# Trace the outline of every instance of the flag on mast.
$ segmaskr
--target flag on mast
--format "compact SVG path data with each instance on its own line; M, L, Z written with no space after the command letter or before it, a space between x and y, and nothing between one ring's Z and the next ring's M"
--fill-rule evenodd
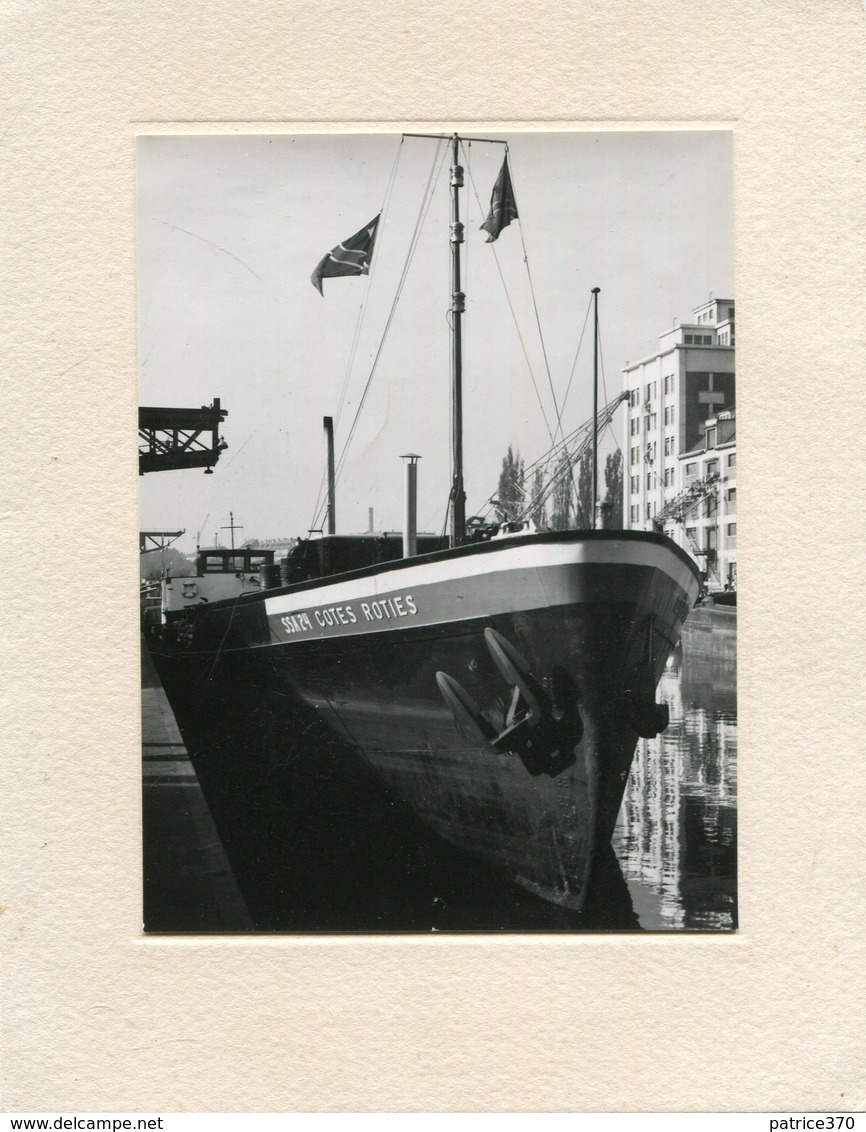
M508 166L507 154L493 189L489 214L480 228L490 233L486 242L492 242L497 239L503 228L507 227L513 220L519 218Z
M357 275L368 275L378 226L380 213L361 230L328 252L317 265L311 277L312 284L323 295L323 278Z

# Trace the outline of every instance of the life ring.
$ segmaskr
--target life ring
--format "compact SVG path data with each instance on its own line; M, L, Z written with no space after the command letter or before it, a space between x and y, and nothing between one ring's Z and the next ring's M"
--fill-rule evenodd
M182 582L182 599L192 599L198 595L198 588L196 582Z

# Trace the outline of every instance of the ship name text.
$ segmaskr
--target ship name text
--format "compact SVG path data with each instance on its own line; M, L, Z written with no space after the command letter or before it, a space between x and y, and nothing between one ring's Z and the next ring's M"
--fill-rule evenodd
M330 606L317 609L310 612L300 612L281 616L280 621L287 634L307 633L315 630L316 625L320 628L338 628L342 626L350 626L360 623L385 622L416 615L418 611L417 604L410 593L392 597L341 605Z

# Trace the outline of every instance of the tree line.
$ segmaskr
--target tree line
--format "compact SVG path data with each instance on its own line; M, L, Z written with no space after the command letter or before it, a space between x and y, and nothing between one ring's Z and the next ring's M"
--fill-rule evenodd
M567 453L561 453L553 473L546 479L542 468L536 468L529 484L525 484L524 462L518 451L510 445L503 460L495 504L501 521L512 520L526 510L528 491L530 517L538 529L587 529L592 527L592 471L590 458L586 456L573 465ZM604 470L604 492L601 509L603 526L608 529L621 529L623 525L623 496L624 490L622 452L618 450L607 455ZM548 498L545 489L551 477L554 481L553 491Z

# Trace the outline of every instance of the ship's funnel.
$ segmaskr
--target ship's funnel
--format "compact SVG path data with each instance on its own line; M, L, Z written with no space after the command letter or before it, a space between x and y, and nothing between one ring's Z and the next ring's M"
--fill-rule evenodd
M420 458L417 454L408 453L400 457L405 461L403 543L403 556L408 558L417 554L417 462Z
M335 519L335 473L333 417L325 416L323 420L326 442L327 457L328 509L328 534L334 534L336 530Z

